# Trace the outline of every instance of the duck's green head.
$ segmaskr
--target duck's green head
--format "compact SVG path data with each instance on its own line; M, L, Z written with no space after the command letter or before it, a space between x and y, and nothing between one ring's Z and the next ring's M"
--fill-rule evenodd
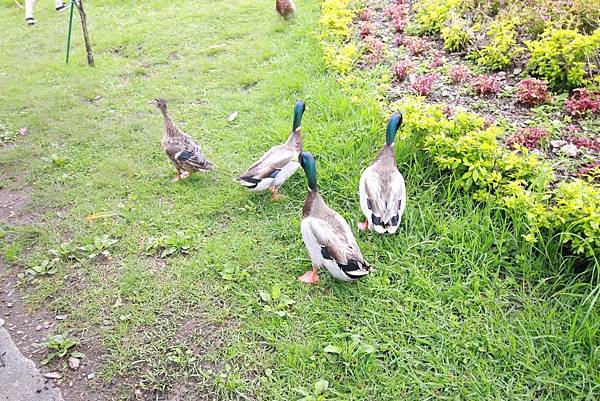
M300 100L296 102L296 104L294 110L293 131L294 131L301 126L302 117L304 112L306 108L305 103Z
M316 192L318 191L316 173L316 165L315 160L313 156L310 152L301 152L298 157L300 164L304 170L307 178L308 185L311 191Z
M390 146L395 142L396 134L402 123L402 114L399 112L397 112L392 114L388 122L386 132L386 145Z

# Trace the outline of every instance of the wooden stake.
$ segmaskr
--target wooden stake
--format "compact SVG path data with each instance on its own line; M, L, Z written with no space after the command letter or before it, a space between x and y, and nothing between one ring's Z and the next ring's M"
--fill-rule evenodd
M82 25L87 56L88 66L94 66L94 59L91 46L87 24L87 17L83 5L83 0L74 0L79 13Z

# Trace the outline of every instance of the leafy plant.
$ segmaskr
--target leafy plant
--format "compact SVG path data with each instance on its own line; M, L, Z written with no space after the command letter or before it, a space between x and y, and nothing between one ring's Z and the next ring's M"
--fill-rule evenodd
M430 44L425 40L421 38L414 37L406 40L405 45L406 47L413 56L420 56L426 51L430 49Z
M548 132L543 129L539 128L526 128L519 130L514 134L509 137L506 142L507 146L511 149L516 150L523 146L529 150L532 150L539 147L540 140L549 136Z
M422 0L415 3L414 7L416 12L416 19L421 29L421 33L438 33L443 27L451 11L457 8L460 4L462 0Z
M586 67L593 68L588 63L590 55L600 47L600 28L591 36L583 35L574 30L562 29L557 30L549 29L542 34L539 40L527 41L526 44L531 54L526 68L530 74L545 79L552 88L562 90L575 88L585 83Z
M157 255L161 258L165 258L177 254L188 254L190 249L192 248L192 238L184 232L178 229L174 234L168 235L163 235L159 237L149 237L146 241L145 252L149 255Z
M438 80L439 78L438 74L433 73L422 76L416 76L411 83L411 89L417 94L421 96L427 96L432 92L433 86Z
M112 238L106 234L100 235L102 236L95 237L93 241L82 246L78 248L80 251L90 259L93 259L99 256L110 257L110 250L119 240Z
M236 282L242 281L249 277L249 274L246 269L239 267L234 266L227 262L221 271L220 270L220 275L222 279L227 281Z
M50 337L45 344L48 348L49 351L46 357L40 362L44 365L47 364L55 358L63 358L68 354L73 357L78 358L82 358L84 354L71 350L75 347L81 343L77 339L70 337L67 335L55 335Z
M600 183L600 160L596 160L586 164L580 167L577 172L576 176L585 180L588 182L596 183Z
M598 113L600 110L600 92L590 92L584 88L580 88L574 90L570 98L565 101L565 107L570 114L574 116L581 116L590 112L593 113Z
M600 137L596 137L595 139L584 137L575 136L571 135L564 138L565 140L574 144L579 147L582 147L596 152L600 152Z
M325 380L321 379L314 383L312 390L307 390L303 388L297 388L296 391L303 396L303 397L297 401L326 401L329 393L329 382Z
M39 276L52 275L56 274L58 271L57 265L58 259L44 259L38 264L36 264L27 269L27 273L34 277Z
M452 52L463 50L472 41L472 33L469 28L467 22L459 16L455 14L450 18L448 22L441 30L441 36L444 41L444 48Z
M261 290L259 293L259 297L263 303L263 310L267 312L271 312L280 317L285 317L288 313L289 307L297 302L286 295L282 293L282 288L279 284L272 287L270 292L265 291Z
M469 68L463 65L453 65L448 71L448 76L452 84L457 84L462 83L468 80L471 76L471 72Z
M480 96L499 93L500 89L496 77L489 75L479 75L471 80L470 84L473 90Z
M490 43L486 46L469 54L468 57L473 60L479 65L484 67L489 70L494 71L500 70L510 65L515 57L523 51L523 48L517 46L517 32L515 28L516 24L516 20L512 19L498 19L492 23L489 31L490 39Z
M414 68L414 66L413 62L409 59L405 59L396 64L393 68L393 72L394 76L398 81L398 82L402 82Z
M549 101L551 97L548 91L548 86L546 82L542 80L530 78L519 82L516 88L517 101L528 106L533 106L543 104Z

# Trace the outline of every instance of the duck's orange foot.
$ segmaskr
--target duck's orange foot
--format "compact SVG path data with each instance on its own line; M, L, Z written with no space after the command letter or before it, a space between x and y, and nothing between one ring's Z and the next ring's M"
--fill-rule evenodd
M282 200L282 195L279 195L278 191L278 187L272 187L271 190L272 194L272 198L270 199L275 202L280 200L281 198Z
M319 281L319 277L317 271L317 267L313 267L311 270L302 275L298 277L298 280L304 283L311 284L317 284Z
M182 179L181 174L178 173L171 181L174 183L177 182Z
M359 222L357 225L358 229L361 231L368 231L369 227L368 223L368 219L364 219L366 220L363 222Z

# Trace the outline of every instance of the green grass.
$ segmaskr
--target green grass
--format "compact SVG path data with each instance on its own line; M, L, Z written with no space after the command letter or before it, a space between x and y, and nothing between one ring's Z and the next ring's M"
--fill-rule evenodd
M290 128L294 101L303 98L308 106L304 119L305 147L317 155L319 181L325 200L351 222L359 221L358 178L384 140L384 123L372 107L352 104L325 69L314 32L318 15L318 1L299 1L300 17L288 24L275 17L272 1L147 1L141 2L97 1L87 3L97 67L87 68L79 29L75 30L71 65L63 64L66 19L38 4L38 27L26 28L20 12L8 0L0 3L4 20L0 64L0 123L13 132L26 125L31 133L0 153L0 169L11 177L27 171L26 182L36 190L31 209L40 215L33 225L0 225L3 255L18 272L49 257L48 251L69 240L80 247L105 234L118 240L106 258L72 260L67 257L58 262L59 272L23 286L30 306L70 314L59 330L72 329L82 348L100 369L100 390L109 399L127 399L136 385L146 392L188 392L187 400L212 395L218 399L298 400L320 379L330 382L323 399L366 400L592 400L600 397L599 310L586 299L594 284L573 273L573 260L561 258L552 243L535 250L521 240L522 222L509 220L502 211L485 208L462 195L409 142L398 145L398 163L406 178L409 202L398 236L357 235L364 254L378 271L359 283L347 285L325 275L316 288L300 284L295 277L311 267L298 230L306 187L303 174L295 174L282 189L288 199L271 204L268 194L249 194L232 179L269 147L284 140ZM206 154L218 167L215 173L172 184L173 172L159 145L163 118L147 103L157 95L167 98L175 121L203 144ZM177 250L190 249L162 259L147 251L150 237L172 238ZM274 286L297 303L287 306L261 300L260 291L271 292ZM87 214L112 211L116 216L85 222ZM240 116L230 124L226 117L235 110ZM24 185L8 179L7 189Z

